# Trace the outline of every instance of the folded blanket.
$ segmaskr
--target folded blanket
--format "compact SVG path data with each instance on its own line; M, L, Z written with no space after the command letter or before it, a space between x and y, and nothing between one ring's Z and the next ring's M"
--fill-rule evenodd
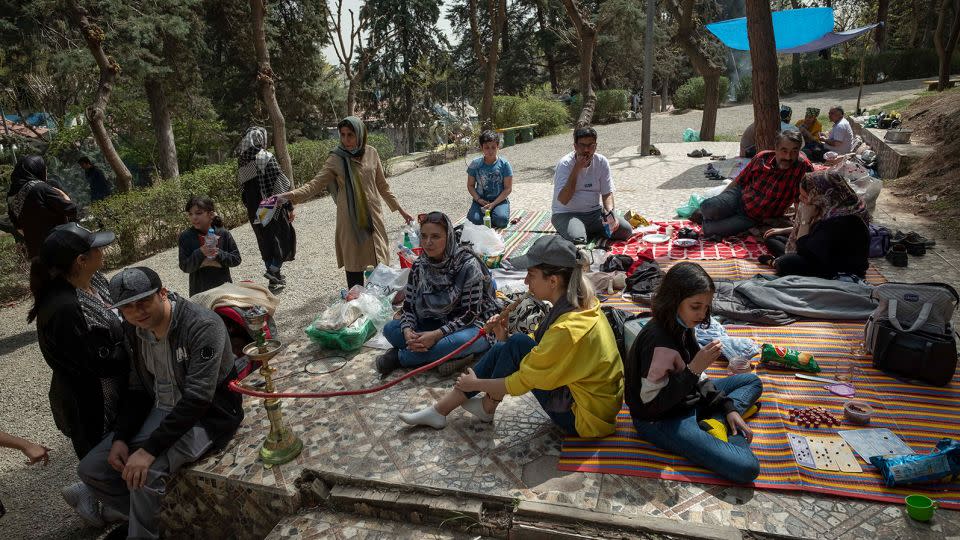
M279 299L264 286L253 282L240 282L236 283L226 283L217 287L197 294L191 297L191 301L212 310L217 307L228 306L242 308L249 308L255 305L265 307L272 318L279 304Z
M712 307L713 314L721 319L768 325L786 325L801 319L834 320L866 320L875 308L875 304L871 297L872 285L802 276L775 277L758 275L751 279L738 281L716 281L717 290Z

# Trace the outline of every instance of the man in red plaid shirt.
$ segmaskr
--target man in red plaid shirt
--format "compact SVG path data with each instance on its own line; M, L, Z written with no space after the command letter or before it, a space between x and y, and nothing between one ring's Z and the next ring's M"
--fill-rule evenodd
M801 153L802 137L798 131L785 131L778 135L775 142L775 150L759 152L733 182L720 194L703 201L699 211L690 218L702 224L703 235L719 237L733 236L763 223L766 219L782 217L787 209L797 201L799 193L799 182L806 173L814 171L811 162Z

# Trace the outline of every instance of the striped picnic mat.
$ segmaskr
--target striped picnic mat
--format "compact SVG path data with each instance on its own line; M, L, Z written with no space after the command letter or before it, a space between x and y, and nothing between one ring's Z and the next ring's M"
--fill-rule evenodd
M551 221L551 210L536 210L532 211L519 208L511 209L510 223L506 228L501 230L502 234L506 235L520 231L527 232L555 233L555 229ZM467 221L466 215L463 215L455 222L455 226L461 225Z
M790 421L789 408L821 406L841 417L844 399L827 391L821 383L796 379L791 372L777 371L758 366L756 372L763 382L762 410L749 423L755 434L751 447L761 462L761 473L752 486L760 489L809 491L846 497L897 503L910 493L921 493L939 501L942 507L960 509L960 482L898 488L886 488L875 469L860 458L863 473L840 473L802 468L796 464L788 442L787 433L833 435L839 430L857 428L846 423L838 427L804 428ZM927 453L943 437L960 438L960 375L947 388L919 386L899 381L872 368L869 358L857 358L858 371L854 381L857 399L867 402L876 410L869 427L890 429L919 453ZM559 466L560 470L616 474L711 484L730 485L728 481L677 456L660 450L640 439L633 427L628 410L625 406L618 416L616 434L597 440L566 438L563 443ZM794 346L815 356L825 375L829 376L862 338L863 323L802 322L782 327L726 326L732 336L748 337L757 341ZM710 367L709 374L715 377L725 376L725 367Z

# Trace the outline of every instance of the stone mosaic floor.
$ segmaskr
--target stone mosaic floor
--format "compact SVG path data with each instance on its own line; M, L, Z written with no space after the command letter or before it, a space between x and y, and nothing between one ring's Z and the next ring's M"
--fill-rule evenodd
M425 525L421 526L405 524L401 529L396 522L334 512L327 510L317 510L303 513L283 519L265 540L298 540L329 539L346 540L477 540L482 537L473 534L462 533Z
M561 441L533 397L506 398L493 425L481 423L459 410L451 414L447 429L411 428L398 421L398 412L416 410L432 402L452 385L452 380L430 373L374 395L317 400L285 400L283 412L286 422L305 442L304 452L292 463L266 470L257 458L258 447L269 426L258 400L246 399L247 416L235 439L222 454L208 458L186 473L215 476L289 494L296 478L306 468L396 483L453 489L556 503L603 512L630 515L652 515L707 524L725 524L759 532L806 538L960 538L960 512L940 510L932 522L923 525L906 518L902 507L825 496L670 482L634 477L561 472L556 469ZM321 350L303 340L297 340L275 359L278 388L289 391L320 391L373 386L380 382L371 365L378 351L369 349L346 355ZM671 205L704 188L700 170L705 162L672 153L661 160L662 171L647 171L618 194L618 206L643 209L651 191L667 189L668 202L658 204L659 211L643 211L651 219L672 216ZM942 244L923 259L912 258L909 269L891 268L882 258L873 261L889 279L899 281L943 281L960 284L960 256ZM381 531L372 525L341 523L336 516L320 516L308 529L298 528L296 517L285 520L272 537L279 538L323 537L326 529L331 537L379 537ZM928 234L924 220L899 210L885 191L878 205L877 222ZM632 148L621 151L623 176L629 176ZM730 143L712 143L714 152L727 150ZM662 185L662 178L673 178L675 182ZM247 382L255 382L260 375L252 375Z

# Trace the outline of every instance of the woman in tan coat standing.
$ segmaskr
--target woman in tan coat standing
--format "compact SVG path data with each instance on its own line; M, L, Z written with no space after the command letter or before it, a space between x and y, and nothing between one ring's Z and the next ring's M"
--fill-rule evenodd
M331 153L320 172L308 183L292 191L279 195L295 203L303 202L319 194L326 188L331 194L337 206L335 245L338 265L346 270L347 288L364 283L363 271L367 266L390 262L390 248L383 216L382 204L398 212L408 224L414 218L403 210L387 183L381 161L376 148L368 145L366 128L359 118L350 115L339 123L340 143Z

